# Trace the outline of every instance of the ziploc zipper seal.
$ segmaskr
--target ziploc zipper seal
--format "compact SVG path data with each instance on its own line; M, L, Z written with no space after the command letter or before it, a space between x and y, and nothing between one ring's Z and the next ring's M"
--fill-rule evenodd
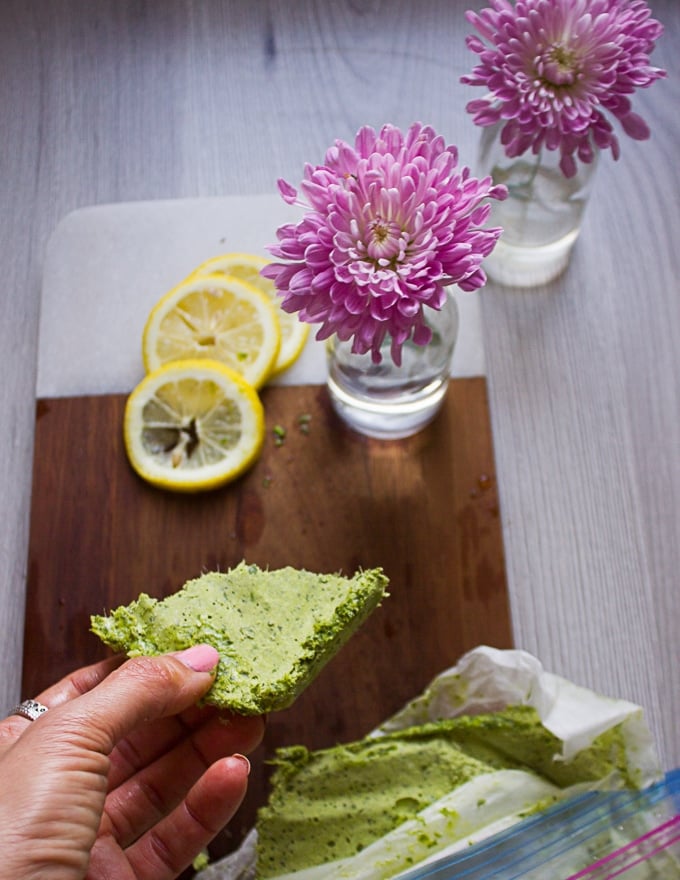
M569 799L465 850L399 875L400 880L517 880L609 880L620 877L626 880L680 880L680 768L670 772L660 781L644 789L589 792Z
M592 866L572 876L569 880L607 880L621 875L636 867L646 864L650 869L654 868L654 873L649 872L646 876L680 877L680 814L665 823L600 860ZM669 861L662 861L662 856Z

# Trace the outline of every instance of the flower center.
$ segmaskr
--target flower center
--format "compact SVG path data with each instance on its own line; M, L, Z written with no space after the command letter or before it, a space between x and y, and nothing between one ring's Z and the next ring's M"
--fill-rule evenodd
M539 70L542 78L550 84L558 86L570 85L575 82L578 71L578 58L575 52L561 44L557 43L551 46L545 54L539 65Z
M405 238L398 223L394 221L387 220L377 217L369 223L366 245L367 254L372 260L393 261L404 256Z

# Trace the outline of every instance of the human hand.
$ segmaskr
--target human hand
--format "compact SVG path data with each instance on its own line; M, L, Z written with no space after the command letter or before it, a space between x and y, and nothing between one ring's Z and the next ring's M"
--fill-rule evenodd
M255 748L263 736L263 719L255 717L219 716L214 708L195 705L211 685L219 656L213 648L202 644L179 654L129 659L113 658L76 671L35 698L50 710L33 722L14 714L0 722L0 877L32 880L173 880L233 816L245 794L249 764L243 755Z

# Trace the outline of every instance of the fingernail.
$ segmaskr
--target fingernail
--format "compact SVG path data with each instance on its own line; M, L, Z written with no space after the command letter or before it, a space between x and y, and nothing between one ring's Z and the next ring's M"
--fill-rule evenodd
M184 651L173 654L177 659L186 666L197 672L208 672L213 670L217 665L219 661L219 655L216 649L209 645L203 644L190 647Z
M232 757L242 762L245 766L247 775L250 775L251 765L249 759L245 756L239 753L235 753Z

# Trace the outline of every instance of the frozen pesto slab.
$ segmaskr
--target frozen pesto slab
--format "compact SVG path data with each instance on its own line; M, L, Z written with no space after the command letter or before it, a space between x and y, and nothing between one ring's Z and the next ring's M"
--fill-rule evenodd
M160 601L142 593L136 600L105 615L91 617L92 631L114 649L131 655L153 655L181 650L197 643L211 643L221 655L215 682L205 699L209 703L242 714L261 714L288 707L377 606L386 594L388 580L380 568L357 572L351 579L337 574L318 574L289 567L271 571L243 563L224 573L209 573L186 583L182 589Z
M464 754L442 728L433 725L427 728L374 738L315 752L300 746L278 750L269 803L258 811L257 878L275 877L354 855L455 787L491 769L483 762Z
M570 761L559 760L561 742L543 726L535 709L521 705L493 713L437 721L315 752L298 745L277 751L268 804L257 813L257 878L271 878L353 857L420 814L439 800L475 779L490 773L489 781L501 771L524 771L525 789L535 784L542 799L534 804L534 809L546 808L566 786L598 780L625 766L625 748L618 728L606 732ZM444 815L415 829L411 850L437 848L437 834L454 842L474 817L461 815L449 808L443 808ZM472 811L485 807L481 798ZM346 876L341 872L329 872L329 876ZM405 855L401 868L410 866Z

